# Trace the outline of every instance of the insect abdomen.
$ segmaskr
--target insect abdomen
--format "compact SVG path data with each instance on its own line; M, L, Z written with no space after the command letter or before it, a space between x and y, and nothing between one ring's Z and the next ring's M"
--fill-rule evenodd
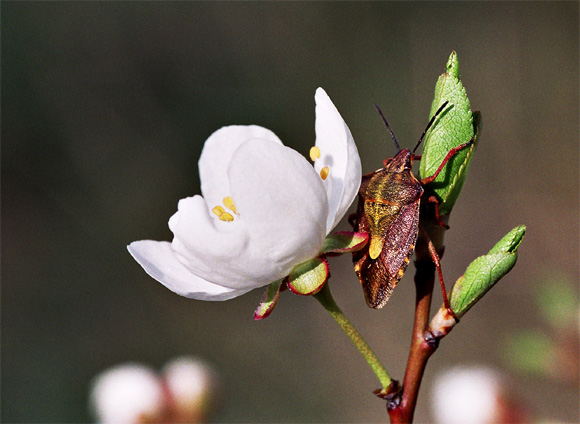
M366 181L359 194L359 203L357 213L358 220L355 231L368 232L371 237L366 248L353 254L354 269L363 287L366 301L369 306L376 309L381 308L389 299L395 286L402 277L409 263L414 250L418 232L419 211L420 197L424 190L409 170L401 172L388 172L384 170L375 173Z

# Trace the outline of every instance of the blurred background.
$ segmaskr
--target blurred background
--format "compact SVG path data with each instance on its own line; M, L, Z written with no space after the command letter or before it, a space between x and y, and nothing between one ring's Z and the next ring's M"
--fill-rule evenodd
M287 3L265 2L2 2L2 359L2 421L7 422L85 422L93 420L86 403L92 377L119 362L136 361L159 367L177 355L195 355L212 363L224 386L223 406L212 419L223 422L385 422L385 404L372 394L379 382L336 324L313 299L284 293L273 315L259 323L251 318L262 294L260 289L228 302L205 302L183 299L149 277L126 251L126 244L138 239L171 240L167 222L180 199L200 192L197 163L204 141L214 130L228 124L258 124L273 130L286 144L305 154L314 142L314 92L319 85L326 90L354 134L366 173L377 169L395 150L373 104L379 103L403 148L413 146L425 127L435 84L452 50L458 53L463 82L474 110L483 112L483 132L462 195L452 214L442 266L449 287L475 257L487 252L507 231L522 223L528 228L516 268L477 304L440 346L428 365L416 414L417 422L433 420L428 393L437 372L461 363L492 366L511 379L515 393L537 419L578 422L578 360L567 363L558 355L563 331L578 341L579 4L575 2L343 2ZM414 296L411 266L384 310L367 309L348 256L331 260L332 286L336 300L396 378L402 379L410 341ZM572 311L563 325L556 317L561 301ZM533 341L539 333L546 346ZM442 300L437 291L434 307Z

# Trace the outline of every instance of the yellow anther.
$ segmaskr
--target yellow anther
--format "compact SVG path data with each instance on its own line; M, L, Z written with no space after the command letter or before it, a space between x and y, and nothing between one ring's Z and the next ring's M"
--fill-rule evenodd
M320 175L322 179L322 180L326 180L329 174L329 168L327 165L320 170Z
M230 214L227 212L223 212L219 217L219 219L223 221L230 222L234 220L234 217Z
M317 159L320 158L321 154L319 147L315 146L313 146L310 150L310 154L309 152L310 157L313 162Z
M224 208L221 206L215 206L212 210L213 213L219 217L221 217L224 212Z
M233 200L232 197L228 196L223 199L223 203L225 206L236 214L237 214L237 210Z

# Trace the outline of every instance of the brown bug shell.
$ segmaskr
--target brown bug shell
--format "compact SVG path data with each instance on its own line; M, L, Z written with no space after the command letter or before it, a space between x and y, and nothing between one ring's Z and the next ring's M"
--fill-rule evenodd
M363 249L353 253L354 268L363 288L366 301L369 306L376 309L382 308L390 297L394 288L404 274L415 248L418 232L420 199L423 192L421 184L411 172L413 154L407 149L402 149L396 156L385 161L385 167L363 177L359 193L359 201L353 231L369 233L369 242Z

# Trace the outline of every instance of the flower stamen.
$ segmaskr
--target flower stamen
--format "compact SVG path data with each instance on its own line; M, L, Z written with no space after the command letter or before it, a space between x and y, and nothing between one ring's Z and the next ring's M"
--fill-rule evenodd
M230 213L226 212L223 212L219 217L220 220L223 221L230 222L234 220L234 218Z
M212 210L212 211L218 218L225 212L223 207L221 206L215 206Z
M214 213L221 221L230 222L234 220L233 215L225 211L224 207L217 205L212 209L212 213ZM233 199L229 196L228 196L223 199L223 204L230 210L235 214L237 214L237 210L234 203Z
M321 176L322 180L326 180L326 179L328 176L330 171L328 166L324 166L320 171L320 178Z
M316 146L313 146L310 150L309 154L311 159L313 162L317 159L320 158L321 154L320 148Z
M235 214L237 214L237 210L234 202L232 198L233 197L228 196L223 199L223 204Z

